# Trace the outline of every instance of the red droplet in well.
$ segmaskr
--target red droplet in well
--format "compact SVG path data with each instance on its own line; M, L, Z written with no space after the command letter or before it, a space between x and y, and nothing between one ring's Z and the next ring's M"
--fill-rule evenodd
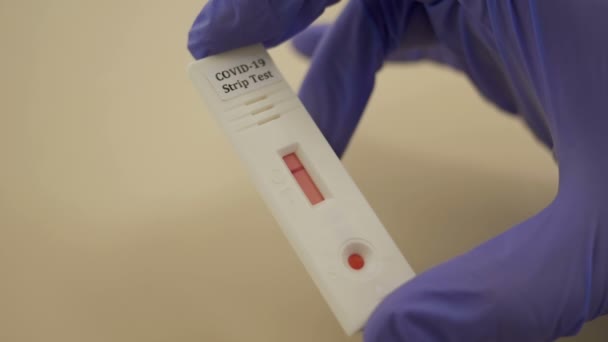
M365 260L364 259L361 255L357 254L351 254L348 259L348 263L352 269L353 268L355 270L359 270L363 268L365 264Z

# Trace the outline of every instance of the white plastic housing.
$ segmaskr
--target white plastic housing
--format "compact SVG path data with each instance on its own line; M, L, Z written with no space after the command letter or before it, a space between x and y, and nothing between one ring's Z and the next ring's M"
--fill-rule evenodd
M361 193L296 95L282 77L264 48L256 45L209 57L192 63L189 67L190 77L207 105L229 138L248 171L257 189L332 311L348 336L362 329L373 310L386 295L416 275ZM284 161L283 156L295 153L323 196L321 203L313 204ZM359 254L366 264L360 269L354 269L349 262L349 256Z

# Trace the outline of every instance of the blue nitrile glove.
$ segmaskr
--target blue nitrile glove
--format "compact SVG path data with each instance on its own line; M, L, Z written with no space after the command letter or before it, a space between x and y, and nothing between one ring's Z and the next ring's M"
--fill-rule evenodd
M463 71L477 87L482 95L507 112L522 116L539 139L553 150L560 170L558 195L550 205L535 216L473 250L422 274L387 297L370 319L364 333L365 340L371 342L425 342L476 341L541 342L576 334L584 323L608 313L608 37L608 2L601 0L432 0L352 0L330 29L314 28L298 36L295 42L300 51L314 53L311 67L300 92L301 99L337 153L343 153L373 90L375 73L390 59L416 60L428 57ZM194 57L199 58L248 44L262 42L268 47L277 45L300 31L334 1L306 0L211 0L197 19L190 36L189 47Z

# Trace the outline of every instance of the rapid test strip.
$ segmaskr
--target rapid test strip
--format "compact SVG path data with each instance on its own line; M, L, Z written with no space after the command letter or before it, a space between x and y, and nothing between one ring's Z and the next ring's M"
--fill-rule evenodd
M214 117L232 144L256 188L339 323L347 335L352 335L363 329L371 313L388 294L414 277L414 272L296 95L283 78L267 51L259 44L212 56L193 62L189 67L190 78Z

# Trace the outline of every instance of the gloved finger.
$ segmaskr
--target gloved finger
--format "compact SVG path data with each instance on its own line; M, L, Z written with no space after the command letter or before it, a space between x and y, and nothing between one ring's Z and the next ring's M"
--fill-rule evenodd
M293 37L292 43L296 51L302 55L309 58L313 56L315 50L319 42L331 27L331 24L320 24L311 26L300 33Z
M288 39L309 25L324 12L325 8L340 0L293 0L289 1L275 0L209 0L195 20L189 33L188 47L194 58L199 59L233 49L253 44L261 43L268 47L273 47Z
M608 243L608 227L603 219L607 213L595 210L584 196L570 196L566 198L559 198L546 209L534 217L468 253L424 273L388 296L372 315L364 331L365 342L427 341L432 342L476 342L511 341L526 342L553 341L558 338L577 334L584 323L608 312L608 249L604 248Z
M432 45L435 41L429 22L422 5L413 0L385 0L379 1L357 0L350 2L336 21L326 33L320 35L321 39L315 45L311 66L299 93L304 104L338 156L343 154L365 108L374 87L376 73L383 64L387 56L406 41L414 45Z
M434 44L423 44L417 45L411 42L404 44L388 55L385 62L409 62L428 61L443 65L449 66L457 70L462 71L462 63L456 55L446 47L437 42ZM331 29L331 25L325 24L320 25L315 25L308 28L294 37L292 41L294 47L297 52L306 57L312 57L317 46L325 33Z

